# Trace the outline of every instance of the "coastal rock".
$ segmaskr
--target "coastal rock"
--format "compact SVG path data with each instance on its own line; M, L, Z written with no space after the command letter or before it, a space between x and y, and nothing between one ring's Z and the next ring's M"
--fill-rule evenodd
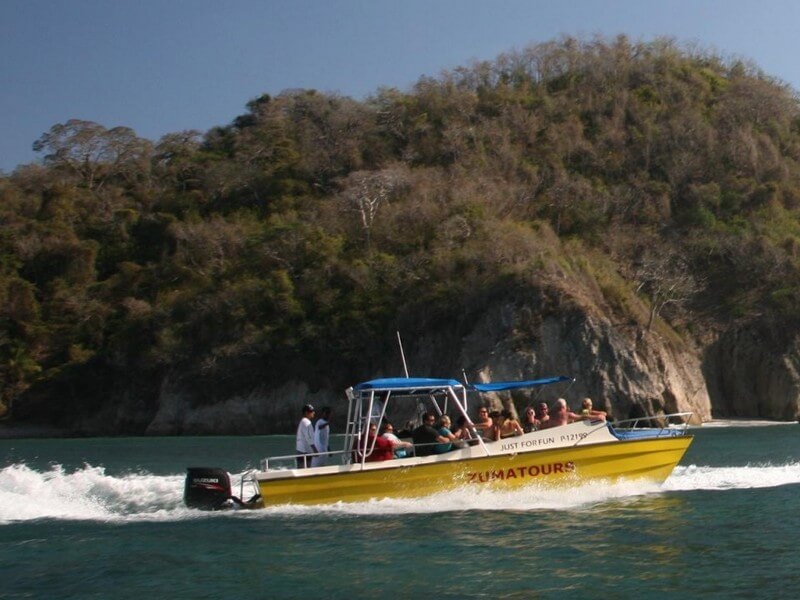
M456 327L431 332L407 344L406 352L411 375L460 377L466 375L471 382L534 378L563 375L576 378L571 384L490 396L491 408L507 408L520 413L526 405L563 396L573 409L577 409L583 397L592 397L596 407L619 419L646 414L691 412L694 423L711 419L711 406L697 350L688 344L665 339L655 333L644 335L636 328L615 326L604 316L574 307L542 316L542 306L536 302L518 303L503 302L491 306L459 336ZM244 393L233 394L214 403L197 406L176 377L162 383L156 410L145 431L146 435L259 434L293 432L305 402L317 406L330 405L339 415L345 412L345 387L356 382L343 380L329 389L311 391L307 383L295 378L273 387L264 385ZM402 368L393 355L378 372L366 374L365 378L400 374Z
M704 370L710 394L713 399L715 416L724 417L741 417L795 420L800 410L800 333L783 325L779 327L761 322L732 328L724 333L707 349Z
M528 308L505 305L485 313L463 345L462 360L479 372L481 380L525 379L562 375L574 377L575 381L567 388L556 386L541 388L540 392L515 394L514 403L518 410L537 401L551 402L558 396L564 397L573 409L577 409L583 397L592 397L596 408L606 411L615 418L623 419L644 413L653 415L677 412L692 412L692 422L698 423L711 418L711 407L697 352L688 346L680 347L654 334L643 337L635 331L613 326L608 319L577 310L564 315L547 316L536 322L530 322ZM494 342L492 348L483 348L490 339Z
M325 392L312 393L305 382L292 380L272 389L262 385L246 394L235 395L210 405L192 406L191 397L183 391L177 381L162 386L158 410L145 431L145 435L204 435L209 434L232 435L248 435L272 433L286 433L294 430L301 415L301 407L308 403L320 407L331 403L330 394Z
M597 297L584 289L581 302L567 292L537 289L524 290L527 296L495 300L457 322L442 321L420 328L424 333L405 340L405 354L411 375L465 378L470 382L536 378L563 375L576 378L571 384L496 395L489 400L493 409L507 408L520 413L527 405L563 396L574 411L583 397L591 397L595 406L616 419L677 412L691 412L695 423L726 416L790 420L796 418L800 402L800 333L762 323L736 326L709 342L704 348L664 327L648 331L631 321L615 320ZM183 384L180 373L171 373L160 382L133 382L118 378L105 403L79 411L43 412L49 390L41 390L17 411L19 425L55 425L67 435L107 435L138 434L155 435L262 434L294 432L303 404L334 407L334 420L343 419L346 408L345 388L360 379L403 375L403 366L396 349L386 349L383 360L374 362L368 371L325 369L331 379L315 381L316 388L299 371L282 373L283 380L238 387L201 401L191 387Z

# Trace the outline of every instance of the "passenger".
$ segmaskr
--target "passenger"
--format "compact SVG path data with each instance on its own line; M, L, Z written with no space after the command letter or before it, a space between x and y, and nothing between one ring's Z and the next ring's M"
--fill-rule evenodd
M525 409L524 416L522 424L522 428L524 433L529 433L537 430L541 428L541 423L536 417L534 407L530 406Z
M472 435L467 424L467 420L465 416L461 415L456 419L456 423L452 430L452 432L456 439L465 441L471 439Z
M321 409L321 416L314 425L314 445L318 450L322 454L315 456L311 459L311 466L314 467L327 465L329 461L330 443L329 445L330 433L330 422L331 408L326 406Z
M550 418L549 413L549 407L545 402L541 402L536 409L536 420L540 423L539 428L544 429L548 427Z
M580 414L583 419L594 420L598 420L605 421L608 414L604 411L594 410L592 404L592 400L587 397L582 400L582 408Z
M562 398L560 398L554 403L549 427L555 427L568 424L582 419L582 417L572 412L568 409L566 401Z
M523 429L517 420L513 418L511 411L507 410L500 411L498 433L500 439L521 435L524 433Z
M456 438L455 446L462 447L466 445L478 445L479 443L476 427L466 416L462 415L456 419L456 424L452 431L453 434Z
M454 443L457 439L450 429L451 425L451 420L447 415L443 415L439 418L438 427L438 434L450 441L447 443L441 443L434 446L434 453L439 454L446 453L453 449Z
M395 432L396 435L401 438L411 437L414 427L415 429L415 423L411 420L407 420L404 425L403 428Z
M316 453L317 449L314 443L314 431L311 419L314 417L315 411L313 406L306 404L302 410L303 417L298 425L296 436L297 468L305 468L311 465L307 455Z
M394 459L394 443L387 439L377 436L377 427L374 423L370 423L366 449L368 453L364 462L376 462ZM371 453L369 448L372 448Z
M488 407L481 407L478 411L478 419L475 421L474 426L477 432L481 437L490 438L492 433L493 423L489 415Z
M394 432L394 428L391 422L385 421L381 427L381 438L389 440L393 445L394 458L404 458L409 456L409 452L413 449L413 443L402 441Z
M492 426L490 430L484 434L484 438L488 441L498 441L500 438L500 429L502 422L503 418L501 412L494 410L489 413L489 416L492 423Z
M423 417L423 423L412 431L412 436L414 444L415 454L418 456L427 456L435 453L433 444L445 444L451 442L450 438L442 436L434 426L437 418L436 414L432 412L427 412Z

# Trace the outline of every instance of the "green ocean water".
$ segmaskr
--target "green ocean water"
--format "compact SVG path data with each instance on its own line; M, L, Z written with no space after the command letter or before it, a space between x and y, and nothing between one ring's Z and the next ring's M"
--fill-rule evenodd
M260 511L205 513L184 508L181 499L185 466L219 466L238 474L268 454L291 452L292 438L284 436L248 437L84 439L76 440L0 440L0 598L414 598L419 597L462 598L794 598L800 585L800 425L702 427L694 430L695 441L679 467L663 486L635 483L608 486L592 485L560 492L532 489L516 492L449 493L417 500L383 500L351 505L270 508Z

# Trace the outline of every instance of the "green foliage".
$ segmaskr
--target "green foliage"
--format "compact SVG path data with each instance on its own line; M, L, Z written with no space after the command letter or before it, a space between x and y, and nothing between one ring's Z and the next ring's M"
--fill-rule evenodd
M198 401L209 401L258 382L282 380L307 370L349 374L355 368L375 368L400 325L410 336L428 326L460 335L493 298L527 297L535 288L604 311L623 322L649 326L655 316L680 324L691 309L703 323L764 314L795 318L800 277L800 114L795 93L751 67L707 53L684 51L669 39L635 43L622 36L612 40L563 38L421 80L410 90L382 89L363 102L307 89L257 97L228 126L165 135L155 146L128 129L75 120L55 125L35 142L44 164L25 166L0 179L0 376L5 406L33 391L66 387L98 396L90 401L76 393L60 400L63 411L86 411L105 401L104 382L123 380L157 381L176 372L196 388ZM686 277L703 284L679 301L654 294L655 280L639 281L646 257L669 256ZM80 384L94 377L97 387Z

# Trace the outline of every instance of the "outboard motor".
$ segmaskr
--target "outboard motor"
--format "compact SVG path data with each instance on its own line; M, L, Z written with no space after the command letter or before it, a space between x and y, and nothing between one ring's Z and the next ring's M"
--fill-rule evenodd
M219 510L231 507L230 500L232 499L230 477L226 471L218 468L190 467L187 471L184 493L184 502L188 507L204 510Z

